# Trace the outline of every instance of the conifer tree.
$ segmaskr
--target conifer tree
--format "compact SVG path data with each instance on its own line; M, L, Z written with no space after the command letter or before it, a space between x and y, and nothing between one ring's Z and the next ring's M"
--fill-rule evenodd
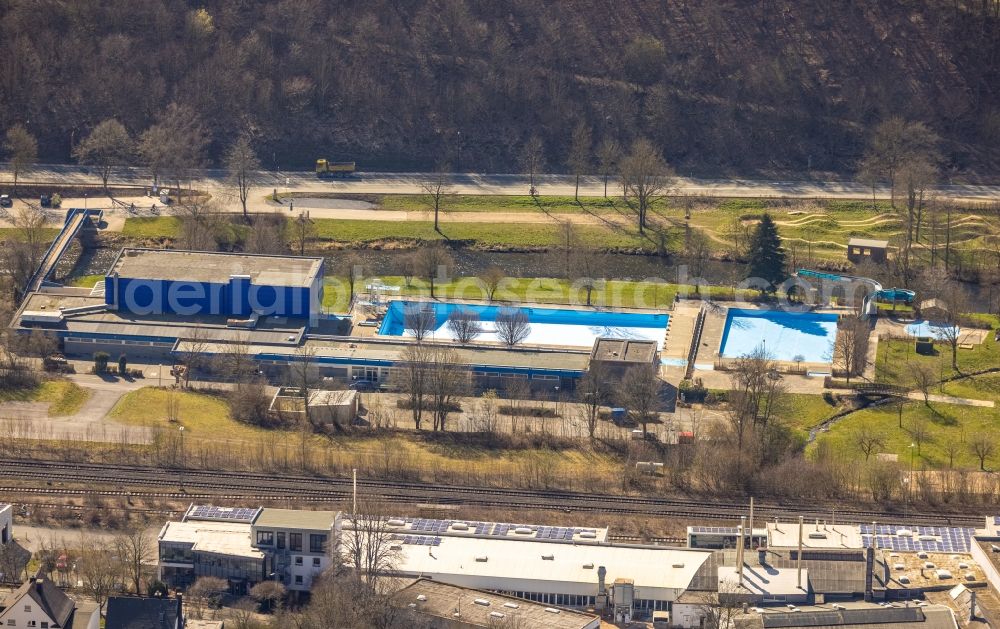
M770 215L765 213L754 232L749 246L749 277L763 279L770 283L767 292L774 292L778 286L788 277L785 267L785 254L777 228Z

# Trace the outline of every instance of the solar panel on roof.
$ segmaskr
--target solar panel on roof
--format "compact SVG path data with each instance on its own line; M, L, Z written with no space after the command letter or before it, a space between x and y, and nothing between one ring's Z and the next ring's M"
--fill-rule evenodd
M255 508L229 507L218 507L210 505L195 505L189 512L188 516L197 519L225 520L230 521L252 521L259 510Z

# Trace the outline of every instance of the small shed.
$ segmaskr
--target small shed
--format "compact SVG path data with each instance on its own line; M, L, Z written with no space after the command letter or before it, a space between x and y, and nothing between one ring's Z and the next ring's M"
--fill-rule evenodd
M889 241L854 237L849 239L848 243L847 256L849 261L856 264L868 261L876 263L885 263L889 257L887 256Z
M330 424L347 425L351 424L358 415L359 407L359 399L358 392L354 390L310 390L309 395L309 405L310 417L312 421ZM299 388L289 387L278 388L269 408L272 414L288 417L305 417L304 397Z
M949 310L946 303L941 300L936 298L920 301L918 309L920 317L924 320L938 322L944 322L949 320Z
M657 341L613 338L602 338L595 339L590 361L592 366L599 363L605 367L610 374L621 377L628 368L639 365L658 365L658 346Z

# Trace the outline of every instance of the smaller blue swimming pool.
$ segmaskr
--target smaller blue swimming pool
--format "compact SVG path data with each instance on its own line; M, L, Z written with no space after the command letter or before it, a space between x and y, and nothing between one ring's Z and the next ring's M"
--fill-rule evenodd
M959 327L950 325L943 323L921 320L907 325L905 329L908 334L913 337L930 337L936 340L944 340L956 338L961 331Z
M775 360L792 362L831 363L837 328L837 315L811 312L789 312L777 310L759 310L731 308L728 312L721 344L721 356L728 358L736 358L750 354L762 345Z
M647 340L655 340L661 349L669 316L665 314L632 313L544 308L522 306L517 308L528 316L530 327L529 333L523 344L536 344L591 347L597 337ZM440 339L455 338L447 324L450 313L459 308L475 313L479 317L481 333L476 339L482 341L498 341L495 322L499 307L482 305L433 302L411 302L398 300L391 303L377 334L395 336L412 336L405 326L406 310L414 308L431 308L434 312L433 338Z

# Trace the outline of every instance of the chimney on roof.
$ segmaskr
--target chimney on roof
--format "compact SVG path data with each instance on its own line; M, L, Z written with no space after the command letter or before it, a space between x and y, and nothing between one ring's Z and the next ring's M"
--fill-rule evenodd
M803 516L799 516L799 525L798 548L796 564L797 574L797 581L799 589L802 589L802 576L801 567L803 547L803 524L804 520Z

